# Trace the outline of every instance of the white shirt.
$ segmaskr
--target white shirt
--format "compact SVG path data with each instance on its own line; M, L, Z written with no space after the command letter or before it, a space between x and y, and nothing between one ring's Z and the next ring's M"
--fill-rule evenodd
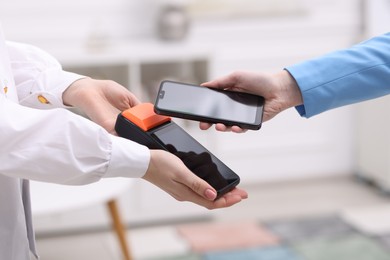
M47 182L74 185L86 184L97 181L101 178L116 177L142 177L146 171L150 160L150 152L146 147L122 138L111 135L101 127L91 121L66 110L62 100L62 93L71 83L83 76L63 71L59 63L51 56L39 49L32 46L15 43L5 42L0 29L0 259L15 260L25 260L30 259L30 251L36 255L33 237L29 196L28 179Z

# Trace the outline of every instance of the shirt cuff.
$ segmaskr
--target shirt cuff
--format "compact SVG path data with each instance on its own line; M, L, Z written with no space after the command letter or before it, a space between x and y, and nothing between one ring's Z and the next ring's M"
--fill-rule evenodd
M63 94L63 93L71 84L80 79L85 78L86 78L86 76L80 75L72 72L62 71L60 72L61 76L57 78L62 80L56 83L56 88L51 89L50 91L56 98L58 100L61 102L62 107L68 107L66 106L65 106L62 98Z
M301 93L303 101L303 104L295 107L300 116L308 118L317 114L321 112L319 108L318 100L316 103L315 97L313 100L311 93L312 88L318 83L314 81L318 78L313 71L312 66L309 62L304 62L285 68L296 81Z
M150 159L150 151L147 147L126 139L112 135L112 145L111 158L106 172L103 178L118 177L139 178L143 177L147 170L149 165Z
M26 97L20 100L20 104L30 107L41 109L63 108L67 108L69 107L64 105L62 97L64 91L74 82L80 79L85 78L85 76L70 72L59 70L56 68L52 68L54 69L49 69L42 73L38 79L36 84L41 84L47 86L55 86L54 88L44 89L37 85L31 92L25 95ZM50 75L50 77L47 76Z

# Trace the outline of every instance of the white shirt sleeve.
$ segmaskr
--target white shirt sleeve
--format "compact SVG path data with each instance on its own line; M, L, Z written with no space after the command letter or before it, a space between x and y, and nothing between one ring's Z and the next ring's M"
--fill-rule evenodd
M150 161L150 152L148 148L133 142L110 134L94 122L63 109L62 93L70 84L84 76L63 71L58 61L45 52L33 46L17 43L7 42L7 49L9 53L12 73L14 78L20 105L12 101L4 95L0 95L0 173L8 176L41 181L74 185L90 183L106 177L142 177L146 171Z
M150 152L148 148L125 139L111 135L100 126L87 119L61 108L48 110L41 110L25 107L11 101L0 94L0 145L1 149L0 158L0 173L9 176L48 182L77 185L93 182L106 177L142 177L146 171L150 160Z
M57 107L64 107L62 97L62 93L75 81L86 76L80 75L62 70L60 63L53 57L46 52L34 46L15 42L6 42L8 52L10 58L11 68L15 82L20 104L30 107L44 109L49 109Z

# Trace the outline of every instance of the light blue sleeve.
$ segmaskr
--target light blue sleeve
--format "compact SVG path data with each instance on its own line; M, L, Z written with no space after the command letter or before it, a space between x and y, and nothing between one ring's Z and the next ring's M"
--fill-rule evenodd
M286 68L295 79L299 86L303 97L303 105L296 107L301 116L310 117L331 109L390 94L390 33L372 38L348 49L333 52L318 58L306 61Z

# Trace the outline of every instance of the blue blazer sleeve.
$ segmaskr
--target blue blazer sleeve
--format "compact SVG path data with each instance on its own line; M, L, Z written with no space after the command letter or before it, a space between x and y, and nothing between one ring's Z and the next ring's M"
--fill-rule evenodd
M318 58L307 61L285 68L295 79L301 89L303 100L303 105L296 107L301 116L310 117L331 109L362 101L379 97L385 95L390 94L390 32L363 42L348 49L333 52Z

